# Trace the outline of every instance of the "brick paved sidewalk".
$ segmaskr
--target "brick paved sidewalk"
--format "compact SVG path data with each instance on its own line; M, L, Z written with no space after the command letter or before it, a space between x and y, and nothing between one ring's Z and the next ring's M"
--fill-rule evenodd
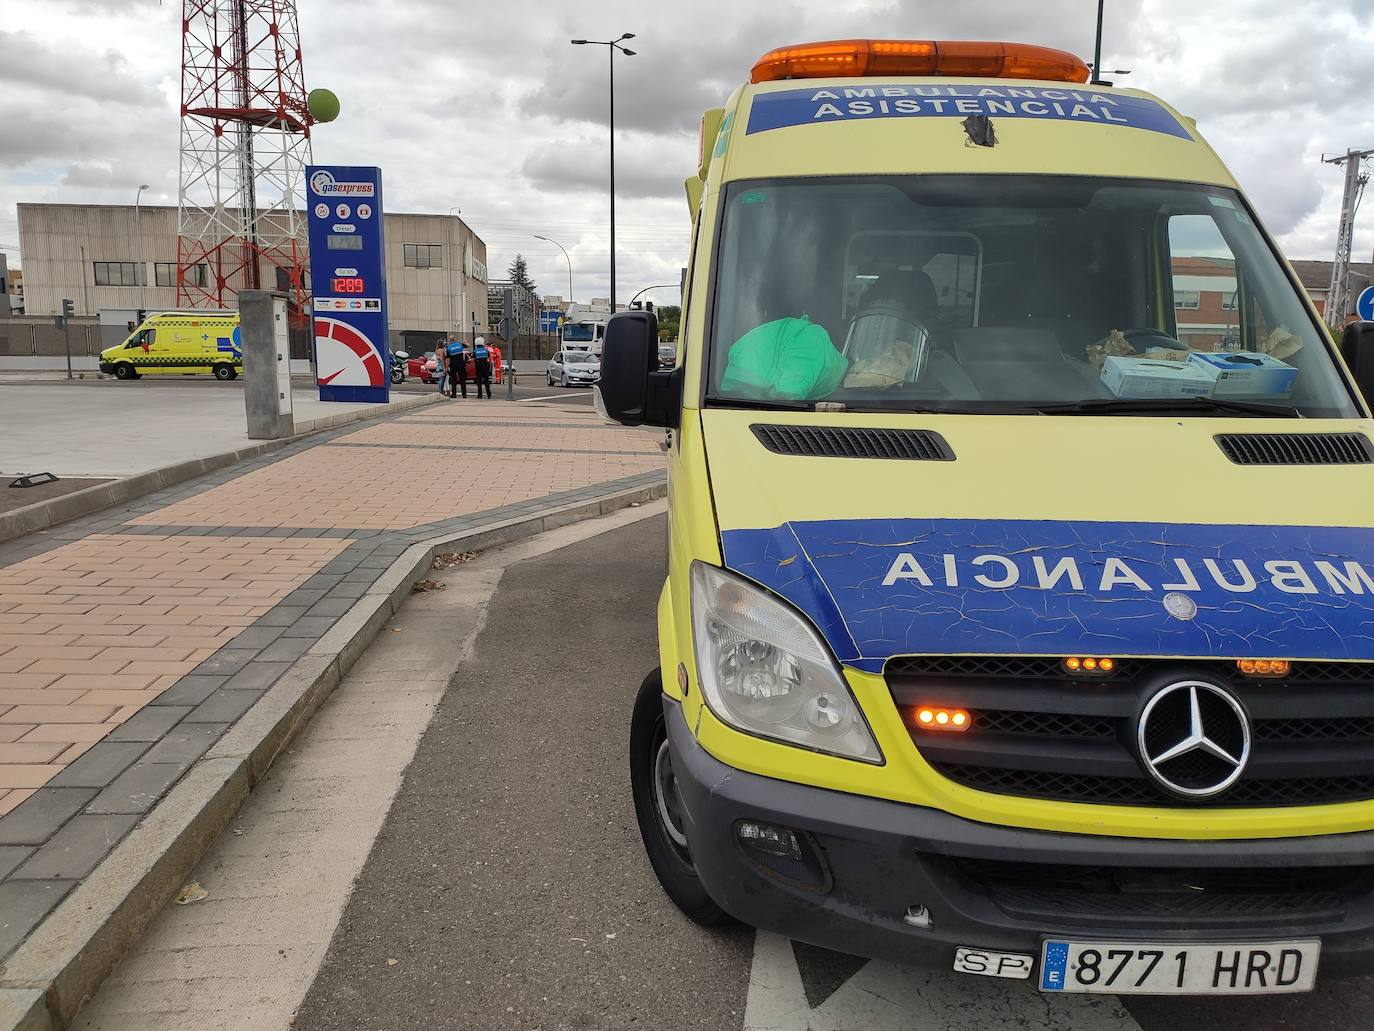
M342 616L407 547L419 540L662 479L663 460L655 434L604 425L585 407L476 401L436 405L361 428L315 437L241 466L147 497L131 507L100 514L0 547L0 961L99 862L215 740Z

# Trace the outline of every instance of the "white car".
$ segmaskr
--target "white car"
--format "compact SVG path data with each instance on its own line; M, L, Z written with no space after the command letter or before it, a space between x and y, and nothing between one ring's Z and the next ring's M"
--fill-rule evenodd
M563 350L556 353L547 365L547 380L549 386L559 385L566 387L578 384L594 384L600 380L600 355L584 351Z

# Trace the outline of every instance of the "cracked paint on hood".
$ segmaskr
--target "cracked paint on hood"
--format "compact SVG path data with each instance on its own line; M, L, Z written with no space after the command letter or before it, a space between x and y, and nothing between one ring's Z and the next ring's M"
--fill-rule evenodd
M907 518L791 521L770 529L726 529L721 532L726 566L781 594L814 622L843 664L878 673L888 657L901 654L995 654L1159 656L1374 660L1374 528L1328 526L1276 526L1108 521Z

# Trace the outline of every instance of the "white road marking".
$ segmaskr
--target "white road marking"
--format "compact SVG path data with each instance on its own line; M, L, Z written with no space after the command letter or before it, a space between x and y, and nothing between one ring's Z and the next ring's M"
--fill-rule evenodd
M815 1009L810 1008L790 941L777 935L758 931L749 982L743 1031L971 1031L994 1031L1014 1028L1018 1031L1142 1031L1138 1025L1112 996L1045 996L1029 981L1012 981L906 967L878 961L869 962Z
M553 395L549 395L516 399L521 403L555 399L566 397L569 396L566 394L557 394Z

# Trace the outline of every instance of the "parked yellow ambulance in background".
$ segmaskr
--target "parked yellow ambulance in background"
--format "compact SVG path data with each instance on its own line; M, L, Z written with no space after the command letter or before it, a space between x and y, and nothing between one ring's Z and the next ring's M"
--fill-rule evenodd
M632 786L645 847L664 889L689 916L706 923L725 916L834 950L1033 982L1046 993L1256 994L1308 991L1318 977L1374 970L1374 505L1373 338L1347 334L1348 369L1248 200L1189 120L1149 94L1090 82L1087 65L1063 52L1011 44L855 40L784 48L765 55L722 109L705 114L699 175L688 181L693 239L677 368L659 373L654 315L619 313L607 325L599 404L620 422L669 428L669 565L657 617L661 666L642 686L631 726ZM1188 317L1199 282L1225 294L1215 326Z
M100 352L100 371L124 380L137 378L145 373L182 375L212 374L219 380L232 380L243 370L238 313L229 312L203 312L187 311L150 314L124 342Z

